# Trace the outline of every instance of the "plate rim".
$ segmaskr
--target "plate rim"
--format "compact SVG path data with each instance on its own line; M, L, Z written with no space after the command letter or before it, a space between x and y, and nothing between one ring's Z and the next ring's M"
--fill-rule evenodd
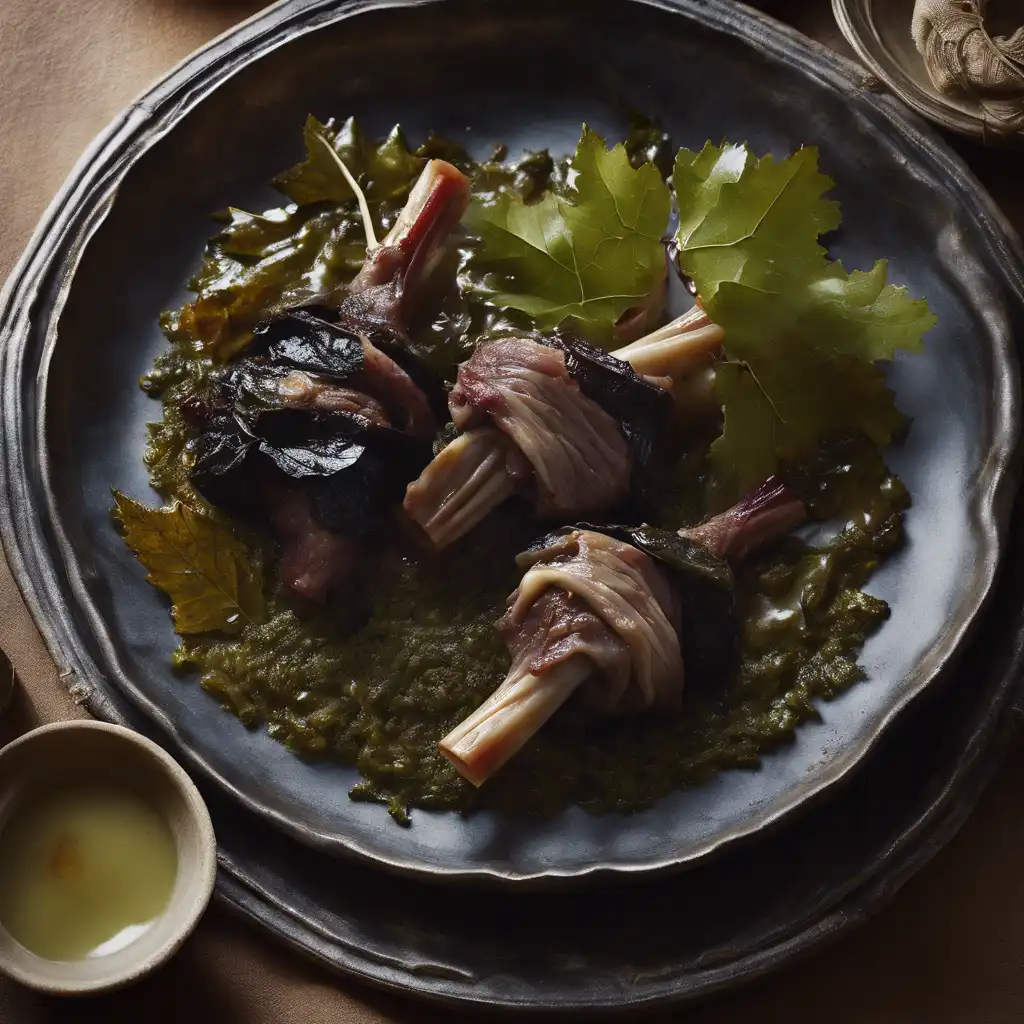
M3 409L2 465L0 469L0 538L22 595L73 696L99 718L118 717L115 708L92 681L106 675L86 651L58 578L56 559L60 555L74 598L106 656L110 653L104 625L89 601L57 516L45 441L46 375L56 342L56 327L83 251L113 203L120 180L139 157L206 96L235 73L290 40L368 11L428 6L446 0L280 0L205 45L166 74L102 132L82 156L41 221L0 295L0 405ZM447 869L373 851L352 838L302 825L229 782L183 739L174 723L121 673L115 684L173 741L178 757L245 807L298 840L332 853L353 855L394 871L433 881L558 884L685 868L734 843L764 832L833 789L863 761L892 724L956 659L990 595L1008 533L1010 509L1016 486L1021 411L1019 378L1012 342L1002 339L992 351L996 368L1009 369L995 383L993 442L980 479L988 478L973 506L983 542L985 568L973 607L949 638L937 668L904 693L855 751L834 762L812 789L802 792L799 800L716 835L685 856L635 864L592 863L553 871L517 871L487 865ZM864 73L857 65L760 12L725 0L625 0L677 14L752 46L759 45L806 76L834 90L857 95L898 132L922 160L933 165L997 255L1004 283L1024 308L1024 253L1011 225L967 167L931 130L891 99L865 90ZM44 306L46 329L37 381L41 385L31 440L21 428L26 416L21 390L23 349L31 333L29 314L38 303ZM42 525L32 514L29 462L40 472L49 522ZM46 285L57 290L48 300Z
M682 972L661 982L657 991L615 1000L559 1002L554 999L496 1002L493 992L452 991L456 979L406 969L412 983L398 981L389 976L374 956L322 934L316 924L253 880L244 867L225 854L216 894L222 905L247 922L266 928L283 945L333 974L363 981L379 991L408 997L436 1007L518 1014L546 1013L559 1018L580 1019L581 1014L608 1018L692 1005L756 983L834 945L887 906L910 879L929 864L960 832L1011 750L1020 743L1021 720L1024 716L1024 688L1019 670L1024 654L1018 649L1016 678L1010 678L994 715L973 734L960 761L933 799L907 824L884 853L870 862L845 885L836 898L824 899L801 921L771 944L749 950L737 960L710 964L694 972Z

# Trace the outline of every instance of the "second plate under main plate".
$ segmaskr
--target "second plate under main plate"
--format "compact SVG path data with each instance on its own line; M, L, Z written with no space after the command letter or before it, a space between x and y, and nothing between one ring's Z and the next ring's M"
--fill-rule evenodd
M74 623L84 687L101 674L161 724L185 761L252 809L306 842L433 878L520 881L643 871L687 864L779 820L837 781L861 759L900 710L938 676L962 640L994 579L1012 486L1010 466L1018 429L1017 371L1011 339L1024 335L1024 292L1019 251L995 208L955 157L885 99L863 91L853 67L726 0L548 4L507 0L337 4L315 1L278 5L184 64L114 126L75 174L10 286L0 346L3 373L5 542L34 554L11 559L53 645L55 620ZM780 154L818 144L847 223L830 249L852 269L889 255L893 278L927 299L940 318L922 358L894 365L890 381L913 424L908 441L889 458L913 494L906 549L880 572L870 588L892 605L892 618L864 650L868 679L835 701L757 771L729 772L633 816L592 817L577 808L544 823L415 811L411 829L395 826L380 806L349 802L354 770L299 760L261 731L247 731L192 682L173 675L167 662L175 644L166 606L109 524L110 485L144 496L148 487L141 454L152 405L135 384L162 346L156 315L185 298L181 285L198 259L212 211L230 203L259 208L274 202L261 183L296 156L292 144L305 113L357 115L374 132L400 121L414 140L433 128L485 153L497 139L519 148L572 149L582 120L611 137L621 136L632 109L658 116L680 146L727 138Z

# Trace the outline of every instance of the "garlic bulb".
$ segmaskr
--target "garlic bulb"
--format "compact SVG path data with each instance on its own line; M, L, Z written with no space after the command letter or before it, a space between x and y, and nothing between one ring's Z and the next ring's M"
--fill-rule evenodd
M913 39L935 88L945 95L960 95L978 103L989 126L996 132L1005 134L1024 130L1024 25L1008 37L992 37L986 30L983 18L991 0L916 0L912 26Z

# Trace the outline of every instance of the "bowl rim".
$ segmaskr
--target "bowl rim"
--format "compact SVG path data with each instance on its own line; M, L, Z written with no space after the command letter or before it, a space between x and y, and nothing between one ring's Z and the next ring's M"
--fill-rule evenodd
M73 719L44 725L23 734L0 748L0 765L12 755L50 737L64 733L96 732L106 735L112 742L130 745L160 769L181 800L193 827L192 843L198 856L189 876L195 890L188 893L189 905L183 902L180 920L162 944L140 959L134 960L109 974L86 980L62 978L57 971L47 977L14 963L0 947L0 972L31 989L54 995L75 995L116 990L142 978L168 961L194 930L207 908L215 887L217 871L217 844L209 811L199 791L187 773L168 752L148 737L120 725L89 719ZM0 793L7 789L0 784Z
M948 101L937 91L933 93L919 84L894 60L891 66L879 56L878 49L886 49L873 23L871 8L875 0L832 0L833 15L841 32L858 57L878 79L900 99L918 114L942 128L985 143L1012 146L1024 144L1024 129L1003 133L993 130L980 105L975 112Z
M36 434L27 438L21 424L22 400L17 388L29 328L26 306L47 285L58 288L58 298L47 314L40 377L43 381L56 340L56 323L83 249L106 215L119 182L133 163L222 82L285 43L369 11L428 7L446 0L279 0L187 57L112 123L86 151L41 222L0 296L0 406L5 407L5 426L0 441L0 536L19 586L52 654L67 672L68 683L94 715L112 721L124 721L114 705L88 680L104 674L81 644L82 623L76 623L53 567L54 548L66 556L69 546L56 520L52 488L47 497L52 540L34 518L23 451L32 445L48 481L44 393L32 421ZM984 576L973 609L951 634L938 666L891 707L876 729L814 785L783 807L718 835L687 855L636 864L589 863L564 869L524 871L487 864L472 867L423 865L415 857L387 856L344 834L300 824L241 789L190 748L162 710L127 684L129 698L174 741L182 758L243 807L302 843L340 855L351 855L388 870L433 882L511 885L588 882L685 868L778 824L797 808L808 806L846 778L881 739L890 724L949 666L966 640L992 590L1008 530L1019 460L1020 390L1015 353L1008 342L997 349L997 364L1005 368L991 401L999 416L979 488L977 527L984 539ZM1024 252L1012 226L966 165L932 129L891 98L872 92L862 67L767 16L730 0L623 0L669 12L772 55L820 86L854 97L945 181L991 248L1010 291L1024 307ZM67 564L71 589L101 647L108 648L103 629L84 600L85 589L73 564Z

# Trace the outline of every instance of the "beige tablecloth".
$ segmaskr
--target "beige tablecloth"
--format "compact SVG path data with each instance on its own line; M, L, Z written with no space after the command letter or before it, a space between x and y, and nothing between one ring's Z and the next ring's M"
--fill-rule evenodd
M744 992L656 1019L698 1022L881 1024L888 1021L968 1024L1024 1020L1024 880L1020 852L1024 845L1024 750L1012 758L959 837L870 924L807 963ZM0 279L7 275L45 206L92 137L158 75L197 46L262 6L254 0L0 0ZM183 1021L255 1024L442 1020L453 1015L380 994L316 969L215 905L177 958L159 974L123 993L91 1000L57 1001L41 998L0 980L0 1024L102 1020L109 1024ZM10 654L24 684L14 707L0 722L0 743L36 724L77 715L0 559L0 643ZM961 143L965 155L1021 229L1024 223L1024 158L989 153ZM761 6L832 45L844 48L830 17L827 0L766 1Z

